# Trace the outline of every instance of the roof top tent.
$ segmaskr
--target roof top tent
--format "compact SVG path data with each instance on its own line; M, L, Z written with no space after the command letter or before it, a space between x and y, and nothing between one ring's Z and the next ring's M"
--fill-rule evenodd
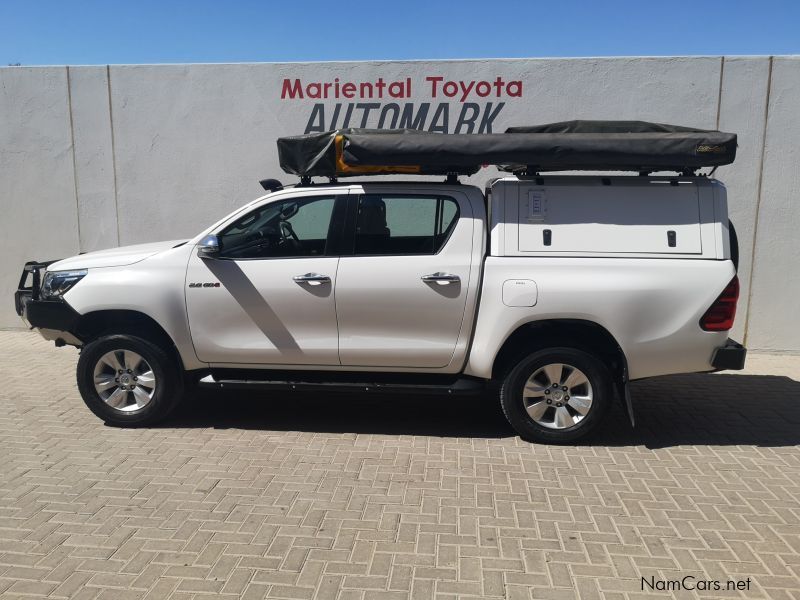
M302 182L309 182L312 176L335 178L358 175L405 174L458 176L475 174L482 166L491 164L519 175L534 175L542 172L563 171L631 171L646 175L657 171L670 171L693 176L699 168L730 164L735 159L737 136L730 133L639 121L585 121L577 120L535 126L513 127L499 134L445 134L406 130L342 129L324 133L278 138L279 162L284 171L299 176Z

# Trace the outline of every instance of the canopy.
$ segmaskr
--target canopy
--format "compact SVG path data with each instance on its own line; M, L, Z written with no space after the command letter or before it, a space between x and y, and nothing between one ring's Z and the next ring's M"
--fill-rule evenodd
M284 171L303 177L318 176L335 177L370 174L472 174L485 165L497 165L506 170L533 172L573 170L665 171L690 172L702 167L713 167L732 163L735 157L737 141L735 134L639 121L568 121L537 126L513 127L499 134L445 134L406 130L347 129L278 139L279 162Z

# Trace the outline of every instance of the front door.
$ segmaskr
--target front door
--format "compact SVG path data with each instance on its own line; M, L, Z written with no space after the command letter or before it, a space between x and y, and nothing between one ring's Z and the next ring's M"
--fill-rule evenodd
M336 283L336 307L339 326L339 353L342 365L361 366L444 368L451 362L462 330L473 254L473 223L471 208L465 196L431 193L390 193L364 185L363 193L352 196L348 230L354 238L351 256L341 256Z
M194 252L188 264L186 283L186 301L192 338L199 360L211 363L278 365L339 365L337 342L338 335L334 296L338 258L331 249L331 241L336 235L333 216L338 201L343 212L347 197L330 195L282 199L257 207L219 232L220 250L218 258L200 258Z

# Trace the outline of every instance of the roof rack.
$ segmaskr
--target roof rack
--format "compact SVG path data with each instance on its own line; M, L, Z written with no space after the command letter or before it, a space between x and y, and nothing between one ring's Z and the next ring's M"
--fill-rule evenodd
M737 134L640 121L582 121L578 120L526 127L513 127L499 134L445 134L410 130L340 129L323 133L279 138L277 142L280 164L283 170L308 182L313 175L334 178L361 175L405 174L458 176L475 174L482 166L495 165L504 170L523 175L534 175L550 171L630 171L646 174L658 171L672 171L685 175L692 175L701 167L715 167L732 163L736 156Z

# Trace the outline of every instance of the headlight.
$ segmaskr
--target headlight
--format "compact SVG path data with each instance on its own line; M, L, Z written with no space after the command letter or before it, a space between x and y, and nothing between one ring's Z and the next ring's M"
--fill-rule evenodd
M46 272L41 288L41 299L48 300L61 299L62 296L87 274L87 269L81 269L83 270Z

